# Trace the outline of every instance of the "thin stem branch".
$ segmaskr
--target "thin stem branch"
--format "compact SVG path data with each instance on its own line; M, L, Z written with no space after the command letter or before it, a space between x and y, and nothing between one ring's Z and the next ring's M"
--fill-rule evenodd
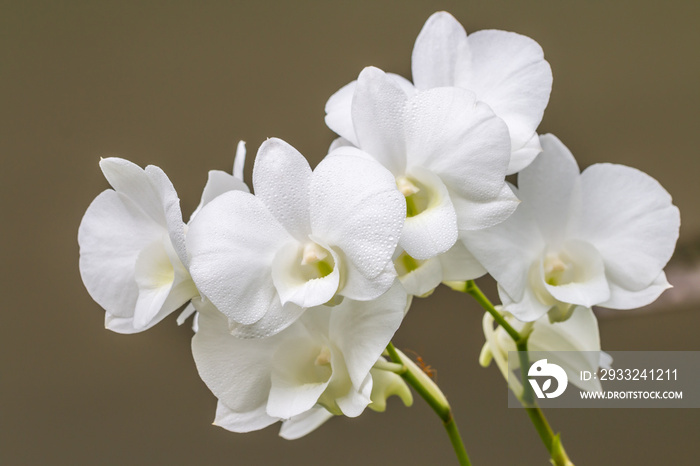
M492 315L494 319L511 337L516 343L522 339L522 337L519 332L512 327L483 293L473 280L470 280L466 282L465 281L464 292L469 294L488 312Z
M520 332L513 328L483 293L472 279L461 284L455 283L448 284L452 289L469 294L481 305L508 334L514 341L518 350L523 391L519 399L525 409L548 452L554 466L573 466L565 451L559 435L554 433L546 418L534 398L531 385L527 382L525 368L529 366L528 351L528 341L532 328L531 326L525 328Z
M554 433L540 408L536 405L532 407L525 406L525 409L540 437L551 456L552 446L552 440L554 436Z
M463 466L472 466L460 435L450 407L444 394L440 391L438 386L419 368L407 357L402 352L395 348L393 344L389 343L387 350L389 356L394 363L401 364L407 369L399 374L410 385L415 389L417 393L421 396L441 419L460 464Z

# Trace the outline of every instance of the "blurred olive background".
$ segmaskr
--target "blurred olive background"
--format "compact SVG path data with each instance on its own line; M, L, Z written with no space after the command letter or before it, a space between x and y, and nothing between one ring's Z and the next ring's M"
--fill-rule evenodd
M249 143L248 180L257 146L267 137L282 137L317 164L334 136L323 122L325 100L369 64L410 77L410 58L414 39L431 12L446 8L470 31L491 28L513 30L539 41L554 72L554 89L540 131L557 133L583 166L605 161L632 165L654 176L666 187L681 210L683 250L676 262L692 269L700 231L697 134L700 127L700 6L699 2L606 1L286 1L18 1L0 1L0 206L3 214L1 279L5 318L0 330L0 465L135 465L396 464L427 465L454 464L453 452L438 420L419 398L410 410L394 399L385 414L368 411L357 419L337 418L305 438L291 442L278 438L276 426L252 434L233 434L212 425L216 400L199 378L189 350L190 326L177 327L173 316L145 334L122 336L103 329L103 312L83 289L78 270L77 228L84 211L95 196L108 187L97 165L101 156L121 156L143 166L154 163L166 171L179 193L185 218L195 209L209 169L230 170L237 140ZM450 399L474 465L546 465L548 458L524 411L507 408L505 384L495 367L481 369L476 361L483 341L480 310L466 297L442 288L427 300L417 299L395 339L397 346L415 351L438 372L438 382ZM567 410L547 411L554 429L563 432L564 444L576 465L697 464L698 410ZM700 350L698 303L684 300L647 311L607 313L599 321L604 348L611 350ZM491 297L496 298L492 283L481 280Z

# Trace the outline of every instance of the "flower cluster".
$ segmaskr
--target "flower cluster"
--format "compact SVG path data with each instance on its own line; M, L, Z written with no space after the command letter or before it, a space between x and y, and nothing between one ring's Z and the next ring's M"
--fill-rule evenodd
M669 285L663 271L674 249L681 220L669 194L654 179L634 169L612 164L593 165L581 173L571 153L555 136L536 134L552 89L552 72L537 42L512 32L489 30L470 34L447 12L432 14L415 41L412 57L412 81L370 66L328 99L325 123L339 135L320 164L312 169L302 154L281 139L267 139L255 156L251 191L243 179L246 146L239 144L232 174L212 170L196 210L185 224L175 189L161 169L149 165L144 169L120 158L104 158L99 165L112 188L101 193L90 205L79 228L81 278L92 298L106 310L105 327L124 334L146 330L186 304L178 323L195 313L192 349L200 376L219 400L215 423L232 431L248 432L282 420L281 436L292 439L305 435L334 415L357 416L367 407L383 411L388 396L397 395L410 406L411 392L385 352L415 296L426 297L442 282L465 282L489 273L498 283L502 317L515 328L530 331L531 349L600 351L600 343L593 305L625 310L653 302ZM480 362L495 361L506 375L508 351L516 348L513 341L488 313L484 318L485 345ZM600 362L573 358L563 363L568 371L595 369ZM506 182L506 176L517 173L517 187Z

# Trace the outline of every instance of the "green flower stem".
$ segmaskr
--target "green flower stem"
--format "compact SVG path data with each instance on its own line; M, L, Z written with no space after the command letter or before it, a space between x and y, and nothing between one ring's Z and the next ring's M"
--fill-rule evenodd
M542 441L550 455L551 461L554 466L574 466L566 453L560 438L560 434L555 435L544 414L534 399L531 386L527 383L525 370L521 369L529 366L528 353L528 341L532 327L527 327L522 334L512 327L483 293L473 280L464 282L451 282L446 284L454 290L469 294L481 305L508 334L514 341L519 353L523 391L519 399L531 420Z
M422 397L441 419L446 430L460 464L463 466L470 466L471 464L463 442L460 435L450 407L446 398L437 385L409 358L399 350L395 348L393 344L389 343L387 347L387 351L391 360L395 363L403 365L404 370L397 373L410 385L415 389L418 394Z

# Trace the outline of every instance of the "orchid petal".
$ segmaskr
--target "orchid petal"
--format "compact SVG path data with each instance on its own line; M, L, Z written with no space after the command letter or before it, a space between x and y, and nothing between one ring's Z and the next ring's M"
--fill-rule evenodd
M404 140L403 114L405 105L408 99L406 92L391 78L378 68L367 67L360 73L352 102L352 118L356 135L356 146L369 153L396 176L401 175L404 171L406 164L406 152Z
M441 265L442 271L442 281L465 281L474 279L482 276L487 273L484 268L465 246L462 241L457 241L453 247L445 253L437 257Z
M607 274L610 280L626 290L639 291L651 285L657 278L673 253L679 232L680 218L678 209L672 203L671 196L656 180L636 169L619 165L607 164L597 164L587 168L581 176L582 210L578 231L580 237L595 245L603 257Z
M343 261L345 275L343 284L338 294L347 298L358 301L369 301L377 298L388 290L394 282L397 276L393 263L389 262L381 273L375 277L370 279L366 278L350 261Z
M528 272L532 264L541 253L545 246L539 230L534 222L528 205L521 203L512 215L505 221L489 229L460 232L460 238L464 243L466 247L495 279L508 295L516 302L520 301L527 286Z
M422 261L399 256L397 268L399 268L399 279L403 287L408 294L421 297L426 296L434 290L444 279L439 256ZM404 261L412 262L416 265L408 271L406 267L401 270Z
M192 339L192 349L195 362L200 376L215 396L232 411L241 414L255 412L260 412L260 408L266 405L270 387L271 363L275 350L288 334L280 334L264 339L240 339L229 335L226 317L210 307L199 308L199 330Z
M304 313L306 309L297 305L292 302L289 302L284 305L278 304L271 305L265 315L253 324L245 325L235 322L229 321L229 330L232 335L238 338L255 339L268 337L276 334L284 330L291 325Z
M271 388L267 405L267 412L270 416L288 419L311 409L316 403L327 387L334 370L327 364L320 364L316 362L324 349L319 342L307 336L284 341L277 349L272 364Z
M344 254L346 259L366 278L373 278L383 272L393 253L399 239L405 214L405 203L401 194L397 191L394 177L382 166L357 149L346 147L337 150L318 165L313 174L310 186L311 200L311 226L314 236L321 238L331 246L339 248Z
M284 421L280 429L279 436L287 440L293 440L298 439L312 432L334 416L331 412L322 407L313 407L307 411Z
M533 133L532 137L520 148L515 148L511 140L511 157L506 174L511 175L519 172L529 165L543 150L540 142L540 138L537 133Z
M357 85L357 81L352 81L335 92L328 100L325 106L326 115L325 120L326 125L333 131L353 145L357 146L357 140L351 114L352 102L353 96Z
M334 312L331 317L329 334L344 356L349 376L355 389L359 390L368 373L390 341L403 319L407 296L401 285L397 283L383 295L374 301L362 302L347 300L334 308Z
M343 415L350 417L358 417L371 402L371 395L373 384L372 376L368 372L365 377L359 388L355 390L348 390L346 394L337 398L336 402Z
M304 308L321 305L331 300L338 290L340 282L340 263L338 255L333 249L323 244L320 245L333 256L333 268L331 272L324 276L316 278L311 278L304 276L302 266L303 249L295 240L285 246L279 249L272 263L272 279L283 306L290 302ZM312 264L305 267L313 267Z
M260 199L266 205L277 221L283 225L291 235L301 241L305 240L310 232L309 225L309 184L312 172L306 159L293 147L281 139L273 138L267 140L261 145L255 160L253 175L253 183L256 197Z
M234 157L233 168L232 172L234 177L238 178L242 183L244 180L244 170L246 155L246 146L244 141L239 141L237 145L236 153Z
M500 299L504 309L512 314L519 320L525 322L531 322L540 318L548 312L552 305L546 304L539 300L530 287L525 288L521 296L516 300L509 295L500 282L499 283L498 290Z
M173 247L182 264L187 268L189 263L189 260L185 244L185 224L182 219L179 197L167 175L158 167L153 166L147 166L144 170L157 193L161 203L161 210L164 215L165 221L162 225L166 226Z
M258 197L238 191L230 191L218 197L204 207L191 224L187 236L187 244L191 254L190 272L199 290L213 302L216 307L233 321L246 325L256 322L272 308L282 306L273 283L270 266L278 248L292 239L287 232Z
M413 80L417 88L422 89L445 86L455 86L456 65L461 60L470 61L471 57L467 35L463 27L452 15L444 11L432 14L424 25L415 42L412 54L412 72Z
M515 33L495 30L482 30L469 35L468 40L471 53L470 59L462 59L457 66L457 79L453 85L474 91L478 99L489 105L497 115L505 121L510 133L512 150L516 151L526 146L532 139L542 119L544 111L548 103L552 85L552 74L550 66L544 58L542 48L532 39ZM515 159L509 173L515 172L515 164L523 164Z
M546 259L540 260L540 278L546 290L558 301L588 307L608 300L610 296L610 290L605 275L605 269L603 259L595 247L585 241L569 240L564 245L562 251L558 253L560 257L566 256L565 262L570 262L571 272L570 282L558 284L550 284L545 275L544 270Z
M166 221L161 196L145 171L135 164L124 159L114 157L106 158L100 160L100 167L106 179L116 192L131 199L139 208L155 222L160 225L166 225Z
M479 230L492 227L499 224L510 217L517 208L520 202L510 186L505 183L498 194L492 198L483 202L470 199L463 198L456 194L450 194L458 219L458 227L460 231L470 231Z
M78 233L78 241L80 245L80 273L84 284L92 298L110 314L116 317L131 317L138 298L138 288L134 276L134 265L141 249L162 237L165 229L156 223L128 197L111 190L107 190L100 194L89 206L81 222Z
M182 325L189 317L193 315L197 312L196 309L192 303L189 303L185 308L178 316L176 320L178 326Z
M224 403L218 400L214 424L225 429L233 432L242 433L250 432L262 429L280 420L274 417L268 416L265 410L265 405L260 405L254 410L243 412L236 412L227 407Z
M661 274L646 288L636 291L630 291L618 285L613 281L609 280L610 292L610 300L598 304L602 307L617 309L632 309L645 306L653 302L666 290L672 287L667 281L665 273L661 271Z
M414 166L420 166L438 175L449 189L474 202L488 202L499 196L505 183L505 175L510 157L510 147L507 128L488 106L476 100L473 93L459 88L436 88L419 93L408 101L405 128L408 171Z
M453 204L447 188L439 177L431 171L418 167L413 167L408 175L419 182L424 190L428 191L429 203L423 211L411 217L406 217L403 230L399 244L408 254L416 259L423 260L431 258L448 251L455 243L458 237L457 218Z
M134 312L134 328L143 328L158 314L169 294L175 278L175 272L162 240L154 242L141 250L136 260L134 277L139 288L139 293Z
M250 192L248 186L241 180L235 176L219 170L211 170L208 174L208 179L202 194L200 203L190 217L190 223L206 204L220 195L229 191L237 191Z
M577 214L580 202L580 195L579 168L572 154L555 135L547 134L539 137L544 151L529 166L519 173L518 180L519 196L523 202L531 206L530 214L538 225L544 237L550 242L562 241L566 232L566 227L571 216Z
M329 154L335 150L342 147L354 147L354 145L348 140L342 137L337 137L339 138L334 139L328 149Z
M326 104L325 109L326 114L325 121L328 127L339 135L345 141L354 146L358 146L358 143L352 119L352 100L357 85L357 81L354 81L344 86L331 96ZM412 83L403 77L399 75L391 73L387 73L388 77L409 96L413 95L416 91ZM335 147L333 145L329 151Z

